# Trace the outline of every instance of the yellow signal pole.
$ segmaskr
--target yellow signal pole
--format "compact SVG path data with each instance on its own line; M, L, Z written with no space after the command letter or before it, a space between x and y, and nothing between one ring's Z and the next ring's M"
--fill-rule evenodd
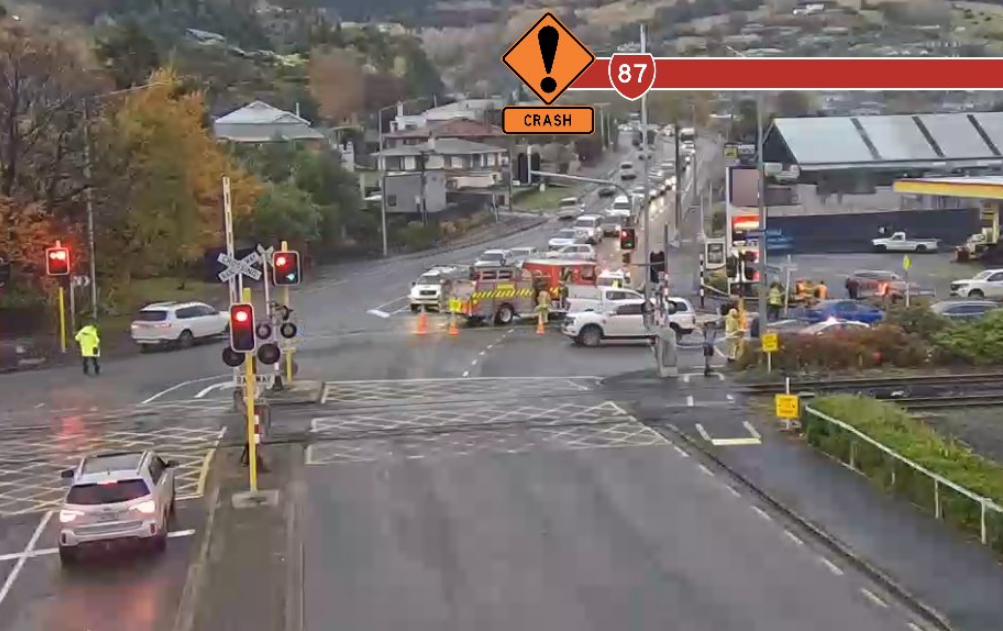
M251 492L258 492L257 469L257 446L256 441L257 437L255 423L256 413L255 408L256 388L253 353L245 358L245 387L247 423L248 456L250 483ZM251 303L252 299L252 292L250 287L243 287L242 302Z
M66 318L65 307L64 289L60 278L60 283L58 287L58 305L59 317L60 339L61 351L66 354L67 350Z
M291 383L293 379L292 360L292 351L290 350L284 353L285 373L285 383ZM283 300L284 304L287 308L290 307L290 293L289 286L287 285L283 287ZM281 251L288 251L288 243L284 239L281 243Z

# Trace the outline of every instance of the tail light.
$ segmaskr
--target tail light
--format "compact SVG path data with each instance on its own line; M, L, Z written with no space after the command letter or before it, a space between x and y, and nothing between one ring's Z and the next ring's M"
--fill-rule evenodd
M156 511L156 503L152 500L147 500L142 502L131 507L131 509L143 514L154 514Z

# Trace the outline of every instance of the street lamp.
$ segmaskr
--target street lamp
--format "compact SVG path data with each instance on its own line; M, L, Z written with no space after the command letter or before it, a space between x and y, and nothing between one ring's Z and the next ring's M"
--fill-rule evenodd
M86 182L86 186L84 190L87 220L90 291L92 318L96 321L98 317L98 292L96 278L96 258L95 235L92 182L92 158L91 141L89 128L90 122L90 101L97 101L167 84L161 82L156 82L124 89L116 90L82 98L84 111L84 174ZM72 292L72 277L70 283Z
M387 212L386 195L386 178L385 157L379 156L377 163L380 175L381 219L382 247L384 257L388 256ZM384 149L384 140L382 116L382 112L392 109L396 109L404 104L423 101L426 97L416 98L400 101L396 104L382 107L377 109L376 118L379 134L379 153L382 153Z

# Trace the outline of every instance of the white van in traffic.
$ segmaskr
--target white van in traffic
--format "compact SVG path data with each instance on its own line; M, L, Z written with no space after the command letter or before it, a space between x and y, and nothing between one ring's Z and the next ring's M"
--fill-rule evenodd
M592 245L598 244L602 239L601 218L596 215L582 215L575 220L573 227L575 231L576 237Z

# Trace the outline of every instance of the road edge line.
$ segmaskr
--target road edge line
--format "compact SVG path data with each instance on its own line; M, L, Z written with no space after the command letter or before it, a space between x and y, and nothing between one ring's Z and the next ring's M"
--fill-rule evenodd
M186 577L172 631L191 631L194 625L197 608L204 583L206 579L206 568L212 540L214 523L219 497L219 484L214 484L208 498L209 507L202 540L199 545L197 555L190 563Z
M694 440L677 428L659 425L658 429L671 432L684 443L714 463L770 507L796 523L819 541L853 565L857 569L909 607L921 617L945 631L958 631L942 613L916 596L886 572L860 555L851 547L783 503L772 494L762 488L724 462L709 450L703 448Z

